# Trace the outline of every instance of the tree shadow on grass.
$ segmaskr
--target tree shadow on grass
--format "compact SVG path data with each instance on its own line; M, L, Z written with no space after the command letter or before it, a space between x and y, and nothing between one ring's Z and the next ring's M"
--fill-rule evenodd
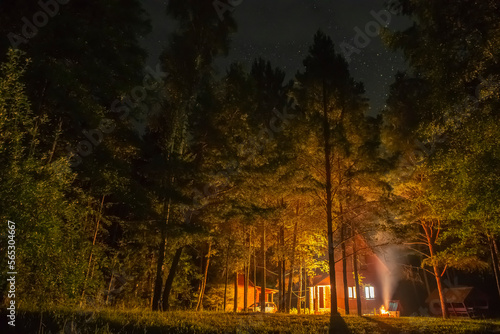
M373 317L362 316L362 318L366 319L366 320L374 323L378 325L377 326L389 334L400 334L402 333L401 330L388 324Z
M343 318L339 315L330 318L330 325L329 327L328 334L352 334Z

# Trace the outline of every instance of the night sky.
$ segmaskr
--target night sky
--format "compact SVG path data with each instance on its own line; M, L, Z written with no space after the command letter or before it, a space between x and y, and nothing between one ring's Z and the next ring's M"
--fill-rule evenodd
M370 11L378 12L384 9L384 0L244 0L232 12L238 24L238 32L234 34L229 57L217 61L217 69L222 74L231 62L238 61L250 65L257 56L272 61L272 66L278 66L287 72L287 79L292 79L297 70L303 70L302 62L308 52L308 48L312 43L315 32L320 29L330 36L338 48L344 42L353 46L357 27L364 32L367 22L376 22ZM353 53L349 64L351 73L355 79L365 84L366 95L370 100L371 109L369 114L374 114L384 106L389 86L397 70L405 70L405 64L401 54L390 52L385 49L378 35L374 37L368 36L369 41L364 48L359 48L360 54ZM166 42L166 37L174 27L165 15L166 0L143 0L144 6L151 16L154 31L143 41L150 54L149 65L156 65L158 57ZM389 28L399 30L409 23L392 15Z

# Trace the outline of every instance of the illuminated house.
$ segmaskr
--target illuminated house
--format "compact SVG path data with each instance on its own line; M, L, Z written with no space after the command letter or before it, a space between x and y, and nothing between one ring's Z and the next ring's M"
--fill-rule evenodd
M356 248L362 251L357 252L358 268L358 275L361 281L359 292L356 291L353 266L352 247L348 244L346 248L347 262L347 274L348 296L344 296L342 265L342 260L338 261L335 266L336 276L336 282L337 302L338 310L341 314L345 314L345 298L347 297L349 301L349 308L350 314L357 314L356 298L361 298L361 310L362 314L373 314L376 309L377 314L379 309L389 298L387 288L383 278L388 279L390 274L387 267L383 262L367 245L366 241L359 236L354 239L356 243ZM312 280L312 284L308 289L308 306L310 311L315 313L330 312L331 307L330 298L330 276L326 274L315 276ZM341 259L340 249L335 255L335 259Z
M254 298L254 292L256 289L256 302L260 304L260 300L261 286L255 286L253 282L249 279L248 290L248 307L255 303ZM238 294L237 307L238 311L242 311L244 308L244 275L240 274L238 276ZM274 294L275 294L279 291L275 289L265 288L266 298L266 302L272 302L274 298ZM226 312L233 310L234 304L234 298L233 300L233 304L228 303Z

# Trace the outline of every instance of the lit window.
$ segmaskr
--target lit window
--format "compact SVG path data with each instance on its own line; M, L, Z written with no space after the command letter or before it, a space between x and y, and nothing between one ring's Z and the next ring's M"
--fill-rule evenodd
M376 298L374 296L374 287L370 286L366 286L365 289L365 298L368 299L372 299Z
M355 287L348 287L348 292L349 298L356 298L356 291Z

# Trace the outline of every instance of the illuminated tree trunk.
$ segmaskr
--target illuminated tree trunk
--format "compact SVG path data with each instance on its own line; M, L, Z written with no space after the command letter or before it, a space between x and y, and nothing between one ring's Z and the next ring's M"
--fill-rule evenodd
M109 296L111 289L114 279L114 273L112 272L109 285L108 284L108 289L105 302L105 305L108 305L109 300Z
M297 313L299 314L301 313L301 309L302 291L302 264L301 262L299 269L299 291L297 305Z
M248 310L248 294L249 276L249 269L247 264L245 262L244 269L244 311L247 312Z
M354 272L355 288L356 300L357 312L358 316L362 316L361 297L359 280L358 269L358 265L356 244L354 238L353 240L353 266ZM354 233L354 231L351 232Z
M234 287L234 312L237 312L238 310L238 273L236 270L235 274Z
M296 249L297 237L298 221L296 220L294 225L293 240L292 249L292 253L290 267L290 271L288 283L288 297L287 310L286 308L287 313L289 313L291 309L292 292L293 282L293 277L295 261L295 251ZM299 208L297 203L296 213L297 217L298 215Z
M437 285L441 307L442 313L442 317L446 319L449 317L448 311L444 297L442 285L441 278L444 272L440 273L437 263L434 262L435 256L435 243L437 239L439 232L439 226L437 230L431 225L433 224L426 221L422 221L421 224L424 230L426 237L433 269Z
M286 275L286 261L284 257L282 265L283 272L282 275L283 288L283 292L282 309L284 313L286 306L286 295L285 291Z
M210 239L208 248L207 259L204 274L204 275L200 291L200 293L197 306L197 311L198 311L203 308L202 303L203 302L204 292L206 287L206 283L208 274L209 262L210 264L211 248L212 243Z
M226 248L226 256L225 273L225 277L224 296L224 312L226 312L227 308L227 296L228 278L228 273L229 269L228 265L229 261L229 242Z
M433 266L434 272L434 274L436 278L437 286L439 294L439 296L442 312L442 317L446 319L447 318L449 317L448 312L444 298L442 285L441 278L440 274L436 265Z
M251 246L251 237L249 233L247 233L247 242L248 246L247 253L248 254L245 259L245 266L244 270L245 274L244 281L244 311L247 312L248 310L248 292L249 284L250 266Z
M278 231L277 242L277 249L279 250L278 263L278 308L280 312L283 312L282 305L283 291L282 270L283 270L282 265L282 258L283 248L282 250L280 239L281 241L281 233L282 227L281 225Z
M281 297L279 301L279 308L281 312L285 312L285 259L284 250L285 252L284 237L285 232L284 229L284 225L281 225L280 228L280 237L279 235L280 241L280 248L282 252L281 257L280 273L281 277L280 282L281 280Z
M345 310L345 314L348 315L349 313L349 307L348 288L347 269L346 246L346 227L341 218L341 245L342 260L343 278L344 301ZM342 205L340 202L340 214L342 218L342 216Z
M309 291L307 288L307 270L306 263L305 259L302 259L302 266L304 269L304 314L306 313L305 309L307 309L307 296L309 296Z
M308 302L307 304L307 302L309 294L308 291L308 277L306 264L304 259L303 259L304 277L304 308L307 309ZM304 312L305 314L305 311Z
M261 312L265 314L265 309L266 295L265 291L266 287L266 262L265 241L265 223L263 220L262 225L261 247L263 263L262 264L262 272L261 291L260 300Z
M256 287L257 281L257 272L256 253L256 247L254 247L253 252L253 262L254 268L253 268L254 286L254 299L253 297L254 304L257 303L257 291ZM254 312L255 310L255 305L253 310Z
M328 118L328 113L326 89L326 84L323 80L323 122L324 156L325 162L326 184L325 186L326 194L327 236L328 248L329 270L330 280L330 294L331 306L330 327L332 331L336 319L339 315L337 306L336 280L334 250L333 235L332 202L332 183L331 176L332 172L331 161L330 125Z
M340 235L341 248L342 266L343 289L344 299L344 304L345 314L348 316L349 312L348 283L347 282L347 270L346 247L346 241L347 237L346 232L346 227L344 223L344 219L343 202L342 204L344 193L342 190L342 166L340 156L337 159L338 191L337 189L339 200L338 199L339 209L339 215Z
M96 222L96 226L91 249L87 270L84 282L84 286L82 292L81 300L80 302L80 306L84 303L84 299L85 295L86 287L87 282L90 271L91 266L93 257L93 249L95 245L100 223L100 220L102 216L103 204L105 199L105 195L103 195L100 208L98 220L97 218Z

